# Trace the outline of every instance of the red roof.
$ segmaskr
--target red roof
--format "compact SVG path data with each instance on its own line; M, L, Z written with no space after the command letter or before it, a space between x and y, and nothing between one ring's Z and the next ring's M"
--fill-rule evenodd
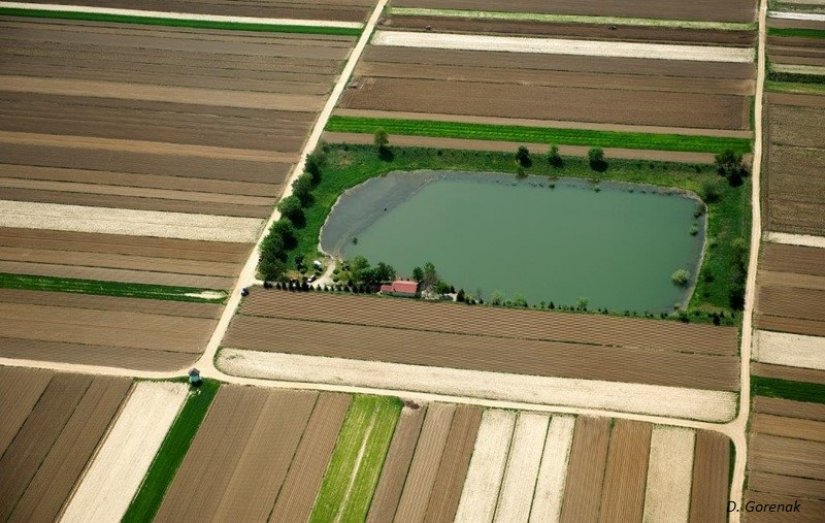
M387 292L404 293L413 294L417 293L418 289L418 283L414 281L398 280L390 284L385 284L380 287L381 292Z

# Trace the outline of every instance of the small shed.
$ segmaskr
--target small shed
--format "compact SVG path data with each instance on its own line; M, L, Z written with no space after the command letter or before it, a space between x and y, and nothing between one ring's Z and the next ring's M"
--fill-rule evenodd
M189 383L190 385L197 386L202 383L202 379L200 375L200 371L196 368L193 368L188 371Z
M388 295L406 297L417 297L419 294L419 285L417 281L401 280L397 280L389 284L385 284L380 287L380 293Z

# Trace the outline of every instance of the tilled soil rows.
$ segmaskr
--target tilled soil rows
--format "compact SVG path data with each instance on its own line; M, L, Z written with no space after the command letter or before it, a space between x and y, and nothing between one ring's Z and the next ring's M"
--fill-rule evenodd
M601 497L599 520L604 522L617 521L641 521L643 517L644 502L652 426L648 424L630 421L616 420L614 424L611 433Z
M601 495L610 436L610 420L606 418L598 418L578 417L576 424L569 459L561 516L561 522L597 521L600 506L593 500L600 499Z
M691 497L690 518L691 523L720 522L727 521L726 503L727 499L730 441L724 436L718 433L706 431L697 431L696 436Z
M9 367L0 370L0 410L3 414L4 421L0 428L0 456L4 454L52 378L53 372L22 368L13 368Z

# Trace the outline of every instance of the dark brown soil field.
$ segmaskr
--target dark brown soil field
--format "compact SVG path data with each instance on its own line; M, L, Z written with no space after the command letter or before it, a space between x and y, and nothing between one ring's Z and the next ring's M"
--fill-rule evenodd
M753 399L753 411L756 413L763 413L782 416L789 418L795 418L806 419L825 422L825 405L813 403L805 403L782 399L758 396Z
M97 7L123 8L156 11L166 11L188 13L269 18L289 18L360 22L364 20L373 4L372 0L325 0L317 2L313 1L274 1L238 3L224 0L176 0L171 2L162 0L80 0L74 5L87 5ZM35 0L35 3L48 3L48 0Z
M525 12L559 14L611 16L687 20L697 20L739 22L754 22L756 15L754 4L743 0L726 1L718 0L700 0L693 2L682 2L678 0L669 0L653 3L642 0L623 1L619 0L607 0L595 3L572 0L516 0L494 9L487 0L402 0L392 5L396 7L413 7L472 10L503 10L515 12Z
M476 406L462 405L456 408L449 434L444 448L424 521L430 523L453 521L457 510L479 427L481 421L482 409Z
M771 271L820 276L825 276L825 249L770 243L764 243L760 251L761 259L760 269L767 271Z
M599 521L607 523L619 521L641 521L643 517L644 502L652 428L651 424L616 419L612 428L602 490L599 517Z
M380 523L393 520L403 491L408 472L416 447L427 410L425 406L417 408L405 407L401 412L381 473L371 504L367 519L367 523Z
M447 304L364 296L341 295L321 293L293 293L257 290L244 300L242 315L290 319L317 322L348 324L505 338L550 341L621 347L637 347L671 352L685 352L729 356L737 355L738 346L736 329L696 324L686 324L638 319L480 307L471 308Z
M825 370L809 369L798 367L793 367L752 362L751 369L753 375L786 380L825 384ZM781 328L772 329L793 332L794 324L788 326L784 325L779 325ZM825 336L825 334L817 334L821 336Z
M149 370L178 370L195 361L210 337L222 309L221 305L93 296L33 291L0 290L0 314L4 327L0 341L0 353L2 357L133 368Z
M807 288L799 286L770 284L762 283L758 289L756 308L757 327L768 330L778 330L800 334L821 335L825 330L825 290ZM776 328L783 325L785 328Z
M339 106L346 108L406 112L430 112L444 114L564 120L583 122L741 130L749 128L748 115L748 98L743 96L616 90L597 88L577 88L532 86L528 85L453 81L445 78L440 80L413 79L361 78L359 88L346 91Z
M825 513L825 501L806 499L800 505L800 511L792 514L794 523L821 523L822 519L822 514ZM749 490L745 492L745 501L757 503L765 505L774 504L781 504L793 507L795 502L799 500L799 496L785 496L756 492ZM760 513L754 512L743 514L743 520L748 523L787 523L789 514L786 512L762 512Z
M127 394L132 381L124 378L95 377L7 368L1 368L0 373L1 392L7 392L15 399L14 404L0 403L2 415L9 423L4 423L3 437L6 443L0 459L0 515L4 521L55 521L58 516ZM35 390L41 392L36 399L32 397Z
M515 21L427 16L402 16L394 15L383 25L388 29L399 29L423 31L429 26L432 31L444 33L496 34L559 37L593 40L608 40L685 44L706 44L749 47L755 45L756 31L724 31L700 29L689 29L619 25L593 24L571 24L524 21Z
M560 522L569 523L585 521L597 521L599 514L599 503L594 502L601 497L610 437L610 418L601 418L578 417L576 421L572 445L570 453Z
M707 431L696 431L696 440L694 454L690 514L690 523L724 523L727 519L728 477L730 442L723 434Z

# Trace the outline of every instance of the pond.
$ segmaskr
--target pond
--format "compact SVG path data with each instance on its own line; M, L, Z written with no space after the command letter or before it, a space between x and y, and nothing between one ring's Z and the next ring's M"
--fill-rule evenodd
M431 261L444 281L489 301L495 294L509 300L521 296L531 304L542 302L573 306L586 297L588 308L658 313L672 310L676 303L686 304L700 262L705 233L705 218L693 216L700 201L674 189L659 189L648 186L602 182L597 189L588 181L572 179L551 180L532 176L517 181L515 175L435 171L395 172L368 181L346 192L335 205L321 232L321 249L334 256L347 259L361 254L374 264L380 261L393 265L401 276L409 276L415 267ZM685 287L675 286L670 277L678 269L687 269L691 275L691 283Z

